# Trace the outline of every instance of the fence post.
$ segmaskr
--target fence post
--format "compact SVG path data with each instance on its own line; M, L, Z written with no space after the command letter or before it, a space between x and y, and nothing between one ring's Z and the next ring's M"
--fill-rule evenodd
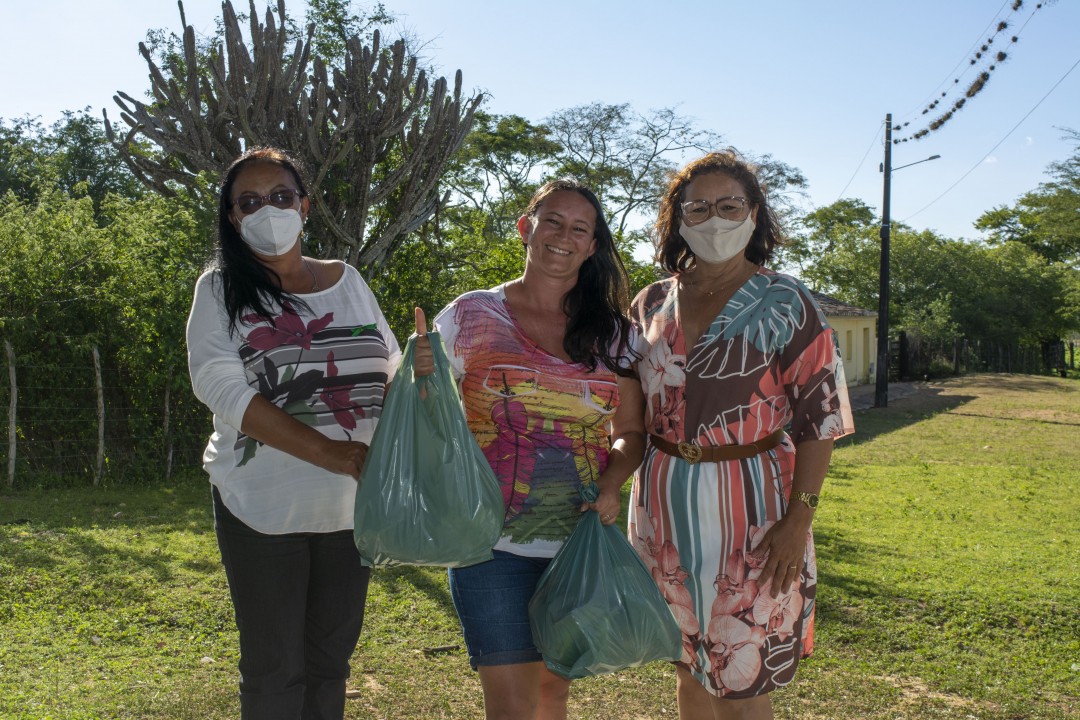
M171 380L171 373L167 378L165 390L164 409L163 433L166 446L166 463L165 478L167 481L171 479L171 471L173 455L173 446L172 439L169 432L170 416L170 402Z
M18 394L16 378L15 357L12 346L9 341L5 339L4 344L9 369L10 393L8 439L9 444L8 461L8 486L13 488L16 463L17 433L17 398Z
M98 431L98 441L96 465L93 486L98 486L103 472L104 450L105 420L105 410L100 358L98 349L95 344L92 349L97 397Z

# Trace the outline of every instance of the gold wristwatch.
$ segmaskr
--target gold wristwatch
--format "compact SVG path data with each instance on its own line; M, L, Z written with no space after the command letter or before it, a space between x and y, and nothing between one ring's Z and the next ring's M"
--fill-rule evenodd
M801 501L807 504L812 509L816 509L819 503L819 498L818 494L803 492L793 492L791 497L792 501Z

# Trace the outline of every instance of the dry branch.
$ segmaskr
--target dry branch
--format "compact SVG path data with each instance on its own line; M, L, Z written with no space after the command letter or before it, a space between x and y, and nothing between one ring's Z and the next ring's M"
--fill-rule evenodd
M184 31L182 53L158 64L149 48L140 43L140 51L149 68L151 101L144 102L120 91L114 98L128 131L120 135L105 114L106 133L137 178L160 193L173 194L183 187L209 203L213 200L201 174L217 177L245 148L264 145L279 146L304 162L310 175L312 206L310 251L322 257L344 259L369 274L383 265L406 236L428 219L445 199L438 186L447 163L463 142L483 95L463 97L461 72L456 73L452 93L444 77L431 82L401 39L384 48L377 30L369 46L358 37L348 39L339 68L311 54L314 24L309 24L303 37L290 39L283 0L260 21L254 1L249 0L248 41L230 0L224 0L222 37L201 51L179 3ZM148 152L147 142L158 150Z

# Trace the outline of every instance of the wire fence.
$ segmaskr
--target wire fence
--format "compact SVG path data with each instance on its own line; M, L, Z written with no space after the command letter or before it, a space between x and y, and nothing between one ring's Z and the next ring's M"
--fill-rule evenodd
M164 369L156 383L130 377L118 362L94 344L87 353L73 348L66 358L53 356L46 362L35 352L20 353L5 339L4 348L8 380L0 392L0 402L7 410L7 441L1 456L8 486L27 484L43 478L90 482L168 479L178 470L199 465L210 426L209 412L194 398L187 383L186 368Z
M186 367L157 368L155 378L134 377L115 356L93 344L88 350L73 348L59 354L54 346L46 355L31 349L20 354L8 340L3 341L8 381L0 390L0 405L7 408L7 441L0 456L8 487L61 480L98 484L105 482L150 482L170 478L175 472L198 467L212 425L209 413L191 392ZM1055 341L1036 345L1012 344L961 338L932 342L902 333L892 344L891 374L895 380L927 379L977 372L1057 374L1076 367L1075 344Z
M1066 368L1076 368L1076 348L1074 343L1057 340L1036 344L1008 343L959 337L944 340L930 341L902 332L891 344L892 353L891 368L895 380L926 379L979 372L1066 375Z

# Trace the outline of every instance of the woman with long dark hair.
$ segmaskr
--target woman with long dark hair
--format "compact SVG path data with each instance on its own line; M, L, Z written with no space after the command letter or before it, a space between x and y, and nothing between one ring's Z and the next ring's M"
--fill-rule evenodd
M257 148L243 154L226 170L220 192L217 264L198 280L187 329L190 372L195 394L214 414L214 432L202 457L212 485L217 536L239 630L241 717L261 719L342 719L350 660L360 634L369 577L352 540L355 488L382 406L385 388L398 364L401 351L375 299L357 271L344 263L318 260L302 255L300 239L312 202L299 163L277 148Z
M603 524L615 523L620 513L620 489L641 461L644 446L642 388L633 373L632 328L626 317L628 280L598 199L576 180L556 180L538 189L516 226L527 253L523 276L495 288L467 293L456 299L434 319L460 387L468 423L502 487L506 511L503 531L491 561L449 571L451 593L462 624L472 666L479 671L487 718L523 720L565 718L570 681L547 670L532 640L527 606L540 576L586 510L598 512ZM430 351L422 352L426 338L417 340L417 374L431 374ZM600 494L594 503L583 504L578 493L585 484L595 484ZM418 311L417 332L424 335L423 315Z

